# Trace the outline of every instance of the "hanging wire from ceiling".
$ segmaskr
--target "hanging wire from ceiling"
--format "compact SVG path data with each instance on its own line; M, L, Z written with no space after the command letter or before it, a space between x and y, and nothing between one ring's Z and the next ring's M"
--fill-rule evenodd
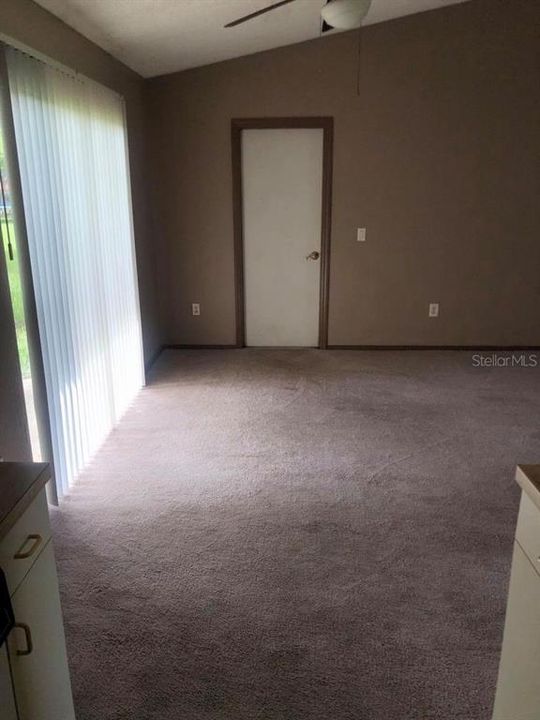
M358 30L358 38L357 61L357 67L356 88L357 96L360 96L361 74L362 49L362 31L361 26Z

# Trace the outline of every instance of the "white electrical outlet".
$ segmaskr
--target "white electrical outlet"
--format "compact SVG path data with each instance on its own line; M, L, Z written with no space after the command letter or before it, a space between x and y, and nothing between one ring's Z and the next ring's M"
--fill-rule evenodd
M366 228L357 228L357 242L366 242Z
M429 306L429 316L430 318L434 318L439 316L439 303L430 303Z
M198 316L201 314L200 311L200 304L198 303L192 303L192 315L194 316Z

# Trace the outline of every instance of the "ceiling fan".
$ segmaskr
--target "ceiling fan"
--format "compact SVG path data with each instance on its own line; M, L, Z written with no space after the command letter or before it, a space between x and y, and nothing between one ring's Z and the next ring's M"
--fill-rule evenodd
M349 30L360 26L370 7L372 0L327 0L326 4L321 8L322 28L322 32L326 32L332 29ZM297 0L278 0L278 1L266 7L248 14L230 22L223 27L227 28L231 28L246 22L269 12L296 1Z

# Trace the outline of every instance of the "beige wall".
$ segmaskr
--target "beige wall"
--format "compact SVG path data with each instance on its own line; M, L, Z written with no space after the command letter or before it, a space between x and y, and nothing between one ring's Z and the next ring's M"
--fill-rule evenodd
M539 139L538 27L540 4L529 0L473 0L467 3L362 29L360 95L356 93L358 40L356 31L151 80L147 84L155 212L160 224L156 247L159 258L160 296L166 342L224 344L235 342L230 137L230 118L251 116L332 115L335 119L334 181L329 338L331 344L540 344ZM441 316L437 321L427 318L428 302L441 302ZM355 243L356 226L368 227L368 243ZM190 302L201 302L200 318L190 316Z
M149 185L146 174L146 162L143 96L144 80L138 75L30 0L0 0L0 33L14 39L79 72L115 90L124 96L126 103L128 126L135 238L137 255L145 358L148 362L160 347L161 334L156 311L154 259L152 251L152 236L148 211L147 191Z

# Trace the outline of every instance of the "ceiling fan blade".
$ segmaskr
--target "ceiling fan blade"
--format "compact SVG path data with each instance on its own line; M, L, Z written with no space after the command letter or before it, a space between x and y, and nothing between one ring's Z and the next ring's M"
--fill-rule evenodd
M279 1L267 7L257 11L251 13L247 15L237 19L225 25L224 27L227 28L233 27L252 19L266 13L285 5L295 1L296 0L279 0Z
M334 29L334 28L325 21L321 15L321 35ZM330 1L331 0L326 0L325 5L327 5Z

